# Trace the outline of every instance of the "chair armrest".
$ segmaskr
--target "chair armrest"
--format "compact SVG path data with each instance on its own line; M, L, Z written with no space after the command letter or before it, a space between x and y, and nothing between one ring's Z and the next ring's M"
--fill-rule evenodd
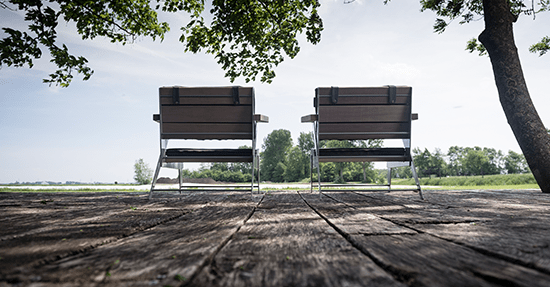
M258 114L254 114L254 121L259 122L263 122L268 123L269 121L269 117L265 115Z
M301 117L301 121L302 123L313 122L318 121L318 115L316 114L312 114L310 115L303 116Z
M411 120L418 120L418 114L416 113L412 113L411 116Z
M156 121L154 122L160 123L160 114L153 114L153 121Z

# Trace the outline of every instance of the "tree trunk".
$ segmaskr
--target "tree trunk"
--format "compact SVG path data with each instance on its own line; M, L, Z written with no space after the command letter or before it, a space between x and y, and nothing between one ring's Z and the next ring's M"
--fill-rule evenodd
M538 184L544 193L550 193L550 138L531 100L523 74L513 35L513 24L517 18L510 11L510 7L507 0L483 0L485 26L485 30L480 34L479 39L486 48L490 58L501 104L518 143Z

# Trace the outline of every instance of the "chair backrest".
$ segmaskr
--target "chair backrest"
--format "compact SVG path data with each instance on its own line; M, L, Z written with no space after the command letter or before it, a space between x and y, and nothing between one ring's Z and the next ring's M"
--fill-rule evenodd
M314 104L319 123L319 140L325 140L335 139L342 140L390 139L410 139L411 133L411 104L412 88L407 86L385 86L381 87L359 87L355 88L335 87L323 87L317 88Z
M160 117L160 130L162 139L196 139L200 140L211 139L254 139L254 89L250 87L177 87L159 87Z

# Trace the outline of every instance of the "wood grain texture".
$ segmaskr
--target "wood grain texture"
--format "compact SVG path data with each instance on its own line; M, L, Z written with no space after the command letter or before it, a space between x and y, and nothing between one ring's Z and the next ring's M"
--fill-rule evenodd
M207 96L209 97L201 96L203 97L197 96L193 97L189 96L185 97L186 96L180 96L180 101L179 106L190 105L234 105L233 97L227 96ZM239 97L239 101L240 105L252 105L252 97ZM170 105L174 104L171 95L168 97L161 97L160 100L161 105Z
M410 128L410 122L396 122L394 123L323 123L319 125L319 137L321 140L328 139L346 139L350 140L359 139L406 139L411 137Z
M159 200L152 204L143 197L142 201L150 204L145 206L134 205L135 210L126 205L128 217L108 217L103 222L114 232L109 238L102 237L103 232L99 224L86 226L70 226L62 236L67 240L52 236L47 251L51 256L60 255L61 250L66 254L49 264L43 265L43 261L7 269L2 268L2 279L12 277L21 282L30 282L37 281L34 274L41 274L39 281L52 284L60 281L72 285L86 286L98 284L112 286L130 285L132 286L179 282L174 279L178 273L182 278L189 278L198 271L206 259L210 256L233 234L249 215L256 203L250 200L250 194L227 191L223 193L210 192L208 196L198 193L196 195L172 197L158 194ZM167 214L169 210L153 208L163 202L175 206L179 216L163 224L153 224ZM142 232L126 233L122 226L138 223ZM85 244L95 244L92 248L84 249ZM11 252L20 254L23 250L14 250L10 248ZM79 236L89 241L77 242ZM89 234L96 228L97 237ZM6 248L1 246L0 253L5 254ZM11 243L17 244L19 240L10 240ZM54 231L59 232L60 228L53 227ZM42 239L34 237L38 242ZM44 237L49 235L41 232Z
M550 198L539 191L484 190L480 191L426 191L426 201L419 200L416 194L409 192L358 192L340 191L328 192L320 199L318 193L310 193L278 190L251 198L250 193L225 190L210 192L157 192L151 202L143 192L38 192L32 193L0 192L0 286L329 286L547 286L550 281L549 259Z
M162 125L161 134L162 138L167 139L252 139L252 123L218 123L214 124L210 123L163 123Z
M386 208L388 202L372 201L365 200L358 204L353 199L363 197L356 194L339 192L329 194L331 198L337 199L344 204L339 205L340 213L335 212L329 205L335 202L324 196L324 201L317 196L304 196L308 202L340 231L346 234L351 242L380 265L411 285L432 286L492 286L496 283L511 286L546 286L550 281L550 275L498 258L488 256L473 249L427 234L415 233L417 225L396 225L397 227L407 230L407 226L411 226L410 233L394 234L381 232L377 233L367 233L357 232L364 226L377 226L370 221L375 217L379 220L386 221L386 225L395 225L390 221L367 212L364 208L369 206ZM530 278L530 282L525 282L525 278ZM415 206L418 210L423 207ZM358 205L362 208L353 208ZM424 207L429 207L428 203Z
M408 106L395 105L375 106L361 106L336 105L332 106L319 106L319 123L353 123L376 122L382 123L385 122L410 122L411 119L410 114L410 107Z
M222 87L189 87L175 86L179 88L179 92L180 96L232 96L232 86ZM246 97L246 96L250 97L253 92L253 87L239 87L239 96ZM173 87L159 87L159 96L172 96Z
M388 86L381 86L379 87L339 87L339 94L342 95L388 95ZM396 91L397 95L411 95L412 88L408 86L396 86ZM318 87L317 90L319 95L330 95L331 87Z
M368 104L373 105L384 105L388 104L388 95L378 95L376 96L338 96L338 105L364 105ZM402 95L396 97L396 101L395 104L400 104L404 105L406 104L410 104L410 96ZM332 105L331 101L329 96L320 96L319 99L319 103L321 106L326 105Z
M251 218L216 256L213 260L193 282L192 286L405 286L396 281L367 257L359 252L320 218L304 203L296 192L288 191L266 195L259 207Z
M161 106L161 118L164 123L251 123L253 119L252 110L252 106L240 106Z

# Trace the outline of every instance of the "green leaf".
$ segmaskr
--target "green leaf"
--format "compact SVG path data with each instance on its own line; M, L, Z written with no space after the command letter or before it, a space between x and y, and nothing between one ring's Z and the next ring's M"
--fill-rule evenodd
M550 37L546 36L544 37L543 37L539 43L534 44L529 48L529 52L534 53L539 53L539 56L542 56L547 53L550 49Z
M470 52L470 53L477 52L479 53L479 56L487 55L487 53L486 49L483 45L483 44L477 41L477 39L473 38L467 42L467 45L466 50Z

